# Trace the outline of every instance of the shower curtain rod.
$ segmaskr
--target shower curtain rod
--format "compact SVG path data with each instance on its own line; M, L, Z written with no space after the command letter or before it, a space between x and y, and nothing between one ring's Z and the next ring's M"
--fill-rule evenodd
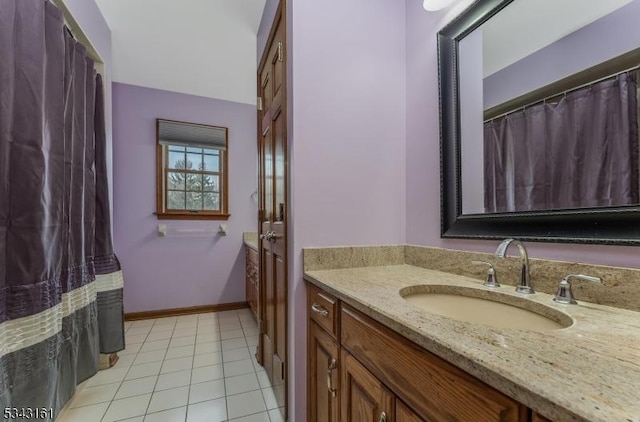
M564 95L565 96L569 93L576 91L583 88L588 87L593 85L618 76L618 75L640 69L640 65L636 65L634 66L600 78L596 80L586 83L546 97L540 100L535 101L519 107L513 110L503 113L499 115L486 120L482 123L487 123L518 111L523 111L527 108L537 104L544 103L549 99Z

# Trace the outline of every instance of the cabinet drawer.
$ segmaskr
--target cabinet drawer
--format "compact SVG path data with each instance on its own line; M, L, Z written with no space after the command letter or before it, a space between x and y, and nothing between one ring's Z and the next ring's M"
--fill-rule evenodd
M401 399L426 420L436 422L444 421L503 422L527 421L527 408L452 365L427 351L372 319L343 304L341 311L341 344L346 349Z
M308 311L309 317L330 334L333 338L337 339L338 333L338 323L337 319L338 315L338 300L334 297L311 284L308 284Z

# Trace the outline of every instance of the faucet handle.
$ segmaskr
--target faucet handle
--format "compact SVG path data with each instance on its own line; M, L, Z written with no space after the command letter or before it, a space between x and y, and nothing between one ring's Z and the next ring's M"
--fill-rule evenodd
M581 280L600 283L603 280L599 277L586 275L576 274L571 274L562 278L559 284L557 292L553 300L559 303L566 304L578 304L574 298L571 284L569 280L571 278L581 279Z
M487 261L477 260L473 260L471 264L482 264L490 266L487 271L487 275L486 279L482 285L492 288L500 287L500 284L498 282L496 273L493 265Z

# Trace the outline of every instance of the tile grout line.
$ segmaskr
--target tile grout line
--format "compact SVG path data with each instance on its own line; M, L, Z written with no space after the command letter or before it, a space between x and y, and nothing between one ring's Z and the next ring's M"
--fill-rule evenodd
M171 336L165 350L163 359L161 362L160 369L156 377L156 381L155 381L147 407L145 412L143 416L143 422L145 420L149 410L149 408L156 390L163 366L166 359L171 341L175 332L175 328L178 320L176 318L176 322L173 327ZM155 321L154 324L155 327ZM156 321L157 323L157 318Z
M191 369L189 375L189 379L187 399L184 418L184 422L186 422L188 418L189 414L189 408L191 393L192 382L195 357L195 351L198 335L199 330L198 326L199 324L200 316L198 315L196 322L196 336L194 342L193 348L192 359Z
M171 337L168 339L169 341L165 350L164 348L163 359L159 361L146 362L138 364L139 365L153 363L157 362L161 362L160 366L161 366L160 370L161 371L167 356L169 350L169 346L173 337L177 324L178 320L176 318L176 321L171 329ZM151 396L145 412L143 415L131 416L134 417L145 417L150 413L148 412L154 393L156 392L156 388L161 374L159 372L156 376L156 380L153 388L151 392ZM130 380L123 380L120 385L119 390L124 382L137 380L142 379L148 377L142 377L138 378L134 378ZM141 394L136 394L132 396L126 397L122 399L117 400L121 400L134 397L137 397L148 394L150 393L143 393ZM143 352L141 350L136 353L136 360L138 355L142 353L147 353L154 352L157 350L153 350L148 352ZM152 329L157 325L155 325L158 319L154 319L154 323L151 327L149 334L150 335ZM135 358L129 369L131 370L135 364ZM116 401L114 397L110 404ZM153 341L164 341L162 340L150 340ZM129 371L128 371L124 378L128 375ZM141 348L145 345L142 343ZM172 410L170 409L164 409L167 410Z
M134 365L133 364L137 358L138 354L139 354L143 344L145 343L143 342L140 347L136 353L123 378L119 383L118 389L117 389L115 394L111 401L109 401L109 404L106 409L100 420L102 422L105 418L108 411L114 401L115 397L119 391L125 381L126 377L131 369ZM151 327L148 334L147 333L147 337L150 332L155 324L155 319L154 322L150 327ZM125 344L125 351L126 349L126 342ZM145 340L146 342L146 338L145 336Z
M185 422L188 420L191 395L192 382L193 378L193 370L194 370L196 346L198 338L198 335L200 331L199 325L200 319L200 315L199 313L196 323L196 336L194 342L192 358L192 363L189 378L188 392L187 399L185 415Z
M254 363L255 356L251 356L251 348L256 346L248 346L247 335L247 331L252 332L251 336L255 338L255 321L245 321L246 318L242 318L238 310L231 314L236 318L228 318L226 323L224 322L225 318L220 319L216 317L214 323L217 327L217 331L211 332L213 343L219 343L220 362L224 395L226 415L226 421L231 421L229 411L229 405L227 398L233 396L258 391L260 391L265 410L239 416L241 418L264 413L269 420L271 419L264 395L258 377L258 372ZM231 363L240 361L242 359L226 362L225 355L222 345L223 341L221 336L223 325L229 329L224 331L238 330L242 330L242 338L244 343L243 347L226 350L247 350L249 354L249 361L252 367L248 374L240 374L235 376L241 376L250 374L254 376L258 384L256 388L230 395L228 395L226 384L227 374L225 370L225 363ZM147 341L151 341L149 338L153 329L158 327L157 323L159 319L154 319L153 324L149 326L145 338L137 352L131 354L131 362L128 366L123 379L114 383L102 384L94 387L105 386L111 384L117 384L116 392L111 400L95 404L107 403L107 407L101 419L104 422L107 413L112 404L116 401L139 396L148 393L138 394L120 399L116 399L117 394L121 391L124 383L130 381L141 379L147 377L135 378L131 380L125 380L135 365L136 360L144 353L149 353L142 350ZM188 414L193 383L193 371L195 370L196 344L200 335L205 335L210 330L204 328L210 324L199 324L200 322L210 320L203 318L201 320L202 315L220 315L217 313L205 313L199 314L195 322L195 339L192 345L193 349L191 355L189 356L192 360L189 376L188 393L186 406L185 422L188 418ZM168 345L163 350L163 360L139 363L138 365L160 362L160 372L167 360L171 343L174 339L179 325L180 320L178 316L172 326ZM159 377L163 374L157 373L154 385L149 402L144 415L132 416L126 418L141 417L146 418L149 413L150 405L154 394L157 392L156 389L159 382ZM162 410L155 413L176 409L183 406L179 405L177 406ZM232 326L237 324L233 320L237 321L241 327L236 327L228 328L227 323ZM129 326L127 331L135 327ZM203 380L201 383L208 382ZM232 338L227 340L236 340ZM209 352L212 354L217 352Z
M124 380L121 381L111 382L110 383L100 384L92 386L86 385L82 388L82 392L83 391L88 388L89 389L103 387L110 385L118 384L118 388L116 390L112 399L95 403L91 403L73 407L69 407L69 411L72 409L76 409L107 403L111 404L120 388ZM138 352L130 355L135 355L134 360ZM98 371L96 375L100 372ZM71 405L71 400L69 402ZM88 380L84 381L87 382ZM138 343L133 343L136 344ZM139 343L142 344L144 343ZM128 374L128 369L127 372ZM126 373L125 376L126 378Z
M271 413L269 409L264 396L263 389L264 389L260 383L260 380L258 379L258 387L264 403L265 405L265 412L269 421L273 422L271 418ZM241 319L241 323L246 342L248 347L247 334L245 327ZM257 379L258 377L258 372L254 364L254 372ZM260 336L259 329L256 334L252 334L252 336ZM252 324L255 324L257 327L257 321L252 321ZM273 388L269 379L269 388ZM249 331L253 332L257 328L253 328ZM256 358L255 354L252 359ZM258 346L252 346L257 347ZM258 341L259 343L259 338ZM250 353L251 355L251 350Z
M252 366L252 370L253 370L252 374L256 377L256 381L258 382L258 386L257 390L251 390L247 392L238 394L243 394L258 391L260 392L260 396L264 405L265 411L260 411L246 415L240 417L246 417L263 413L265 412L270 421L269 409L267 407L266 401L262 392L262 388L257 377L257 371L253 362L254 356L252 356L248 345L247 340L246 334L241 320L238 316L243 334L243 338L245 342L245 346L249 351L250 358L249 359Z
M229 408L226 391L226 378L224 364L225 363L223 346L222 333L222 328L220 322L220 320L218 320L218 327L220 334L220 351L222 363L221 365L222 369L223 381L224 385L225 397L224 396L225 401L226 417L227 422L230 418L229 413Z

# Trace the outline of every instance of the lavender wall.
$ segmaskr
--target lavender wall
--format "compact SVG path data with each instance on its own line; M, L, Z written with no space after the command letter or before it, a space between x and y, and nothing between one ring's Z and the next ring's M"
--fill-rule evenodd
M484 108L489 108L595 65L623 54L640 46L640 26L637 18L640 14L640 1L634 1L626 5L538 51L485 78L484 83Z
M112 75L112 47L111 30L94 0L62 0L62 1L87 37L103 61L103 76L104 80L105 108L106 141L107 147L107 167L108 179L110 186L110 195L112 200L113 195L112 158L112 91L111 87Z
M277 9L280 0L266 0L265 6L259 27L257 35L257 62L259 66L264 49L266 45L271 28Z
M306 420L306 327L305 288L302 278L301 248L315 246L393 244L403 243L405 230L405 59L404 6L396 0L328 0L322 1L288 0L288 11L291 22L288 57L293 70L290 103L294 114L290 133L290 153L292 174L291 199L293 231L290 246L290 338L289 369L293 375L289 386L291 409L290 420L301 421Z
M250 195L257 188L256 149L256 118L254 106L118 83L113 83L114 111L114 244L125 274L124 297L125 312L133 312L245 301L244 262L242 231L256 231L256 206L250 202ZM163 237L157 236L157 225L161 223L174 228L218 228L218 221L160 221L152 214L155 210L155 118L163 118L229 127L229 209L232 217L227 222L229 235L170 235Z
M390 244L406 243L492 252L497 242L440 240L439 141L438 90L436 32L474 0L465 0L441 13L426 13L417 0L406 0L405 4L392 0L365 0L312 2L300 0L287 0L288 118L290 169L289 296L289 372L292 376L289 387L290 421L306 420L306 289L302 277L302 248L318 246ZM579 245L537 244L530 247L533 256L615 264L632 264L632 254L638 249Z
M69 10L74 18L78 23L87 37L106 64L105 65L110 72L111 68L111 31L100 10L94 0L61 0Z
M413 0L406 0L407 26L407 90L406 193L407 208L406 231L406 242L410 244L488 252L493 252L498 244L494 241L445 240L440 238L439 191L439 130L437 52L436 35L438 30L469 4L469 0L459 3L455 7L439 13L426 13L421 7L420 2ZM530 256L534 257L630 267L638 267L639 248L616 246L580 245L529 243Z

